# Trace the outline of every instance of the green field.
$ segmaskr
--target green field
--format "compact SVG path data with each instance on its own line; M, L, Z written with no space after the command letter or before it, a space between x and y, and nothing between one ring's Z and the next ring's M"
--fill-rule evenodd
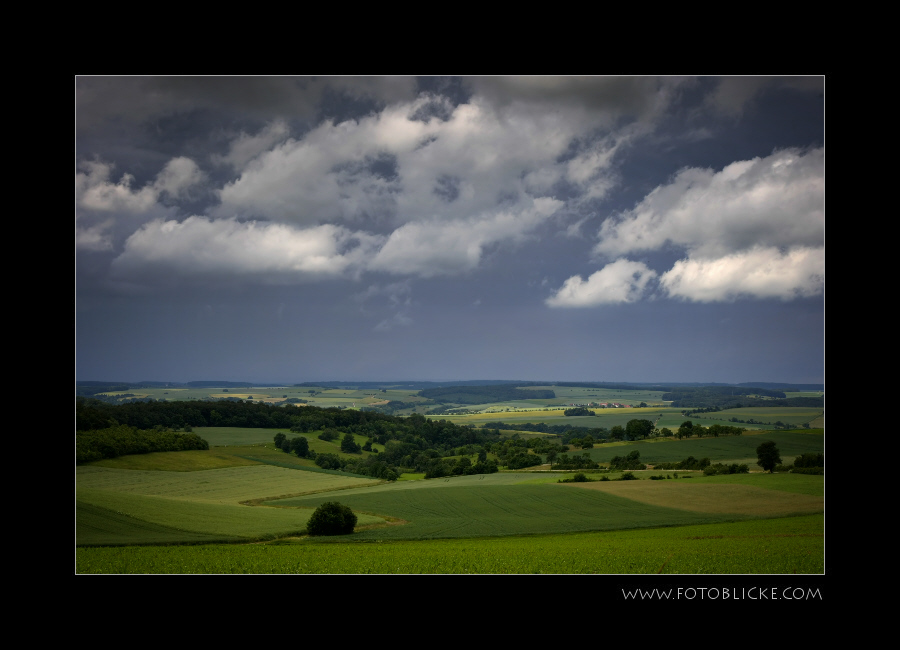
M791 426L808 425L822 428L824 414L821 408L778 407L729 409L714 413L698 414L684 418L681 408L671 408L662 399L663 391L611 389L546 385L520 388L526 395L529 390L553 390L557 397L553 399L512 401L460 406L471 412L467 415L434 415L461 424L470 422L480 427L485 421L498 420L512 423L519 422L573 425L594 428L624 425L633 418L650 419L660 428L665 427L675 430L686 418L707 426L714 424L743 426L749 429L772 429L777 420ZM416 391L386 388L361 390L318 387L253 387L249 388L150 388L134 389L135 397L174 401L219 398L235 398L273 403L289 398L306 400L308 404L322 408L337 407L357 409L377 406L391 400L409 403L423 403L417 408L398 411L404 415L414 412L425 413L439 405L424 403L428 400L418 396ZM572 404L587 402L633 404L635 408L595 408L596 417L566 417L562 412ZM229 442L213 442L209 444L253 444L248 440L233 439ZM788 393L787 396L823 396L822 392ZM756 424L732 423L732 417L742 420L756 420ZM642 402L651 406L645 408L636 408ZM124 394L120 392L105 394L112 396ZM203 428L204 433L216 428ZM558 410L547 410L547 406Z
M328 573L656 573L776 573L780 572L821 573L824 560L824 477L790 474L754 474L711 477L682 471L677 481L618 481L559 484L560 472L515 472L389 483L339 474L309 471L288 463L301 460L258 443L254 446L215 447L208 452L171 452L99 462L76 469L76 506L77 572L129 573L267 573L271 572ZM686 449L719 462L741 457L761 439L760 435L727 438L618 444L592 450L591 454L640 450L645 455L682 461ZM353 536L322 540L303 537L305 523L317 504L335 499L352 508L360 520ZM785 449L822 450L822 433L770 432ZM211 468L211 459L222 463L232 452L244 464L249 449L268 462ZM629 539L640 539L643 546L624 552ZM220 431L231 440L249 433ZM183 459L177 470L170 469L175 456ZM147 547L147 545L189 544L177 547ZM541 550L556 547L560 552L541 554ZM634 472L645 479L655 472ZM285 467L271 464L283 458ZM219 541L229 546L206 546ZM803 533L777 532L798 529Z
M712 438L686 438L681 440L659 439L636 442L620 442L597 444L592 450L572 449L568 455L580 455L587 450L594 462L607 463L615 456L625 456L634 451L639 451L641 462L649 464L681 461L690 456L700 459L708 456L713 463L743 463L758 471L756 449L763 440L775 441L785 464L790 463L796 457L804 453L822 453L824 449L824 435L820 429L807 432L770 430L735 436Z
M752 474L706 477L699 472L665 472L678 480L597 481L602 475L616 480L622 472L588 473L595 482L561 484L557 480L572 473L525 471L425 480L413 474L391 483L318 468L312 462L274 448L275 429L197 427L193 430L211 444L208 451L165 452L103 460L76 468L76 569L77 573L792 573L818 574L824 572L824 476L763 473L756 466L756 447L764 440L775 440L785 464L801 454L824 452L823 430L761 430L722 438L653 439L644 441L598 444L591 450L571 449L569 455L587 454L602 464L636 450L648 465L707 457L714 463L747 463ZM477 426L495 420L610 427L639 417L674 429L687 418L705 426L734 417L799 425L822 417L821 409L736 409L686 418L679 410L664 408L599 409L594 417L566 417L543 404L509 403L511 411L441 418ZM325 539L305 537L306 520L320 503L336 500L350 507L359 517L354 535ZM323 389L314 398L351 408L369 398L413 401L409 391L381 392ZM556 393L565 402L618 401L618 392L576 388ZM311 432L305 435L314 451L341 455L339 443L321 441ZM300 389L266 389L273 395L302 396ZM660 473L652 469L633 472L641 480ZM261 398L263 390L246 393ZM652 403L649 392L640 399Z
M822 515L806 516L668 528L512 537L346 543L308 538L288 544L153 546L121 548L79 548L76 553L77 573L250 574L579 574L820 574L824 573L824 520Z
M367 490L347 490L340 497L341 502L359 512L397 517L409 524L369 530L356 534L357 539L415 539L475 537L588 531L710 523L769 515L782 516L820 512L823 506L821 497L766 487L766 476L756 475L759 485L734 487L720 482L704 484L704 477L674 481L643 481L578 484L558 484L558 475L537 479L528 473L457 477L430 481L421 486L411 483L382 486ZM315 506L331 498L325 495L310 495L268 502L272 505ZM822 485L822 477L794 476L798 483ZM633 485L634 489L623 493L613 489ZM692 505L712 500L717 507ZM660 495L660 490L667 491L668 498Z
M595 416L564 416L564 406L554 410L518 403L510 403L504 408L497 404L487 405L482 412L463 415L440 415L435 418L443 418L458 424L472 424L482 427L486 422L499 421L510 424L523 423L541 423L549 425L567 425L590 428L624 426L632 419L649 419L660 429L665 427L675 431L686 420L708 427L714 424L742 427L749 430L766 430L775 429L775 423L779 421L790 426L801 426L805 424L817 427L823 426L823 409L791 407L753 408L729 409L713 413L706 413L684 416L681 409L661 408L594 408ZM732 417L745 422L732 422ZM752 418L753 424L747 423Z
M293 398L306 400L308 404L323 408L334 407L359 408L374 405L392 400L408 402L423 402L427 400L416 396L415 391L387 389L383 392L375 389L363 390L333 389L322 387L282 387L218 388L213 387L199 388L144 388L102 394L109 396L121 396L122 400L137 398L150 398L160 401L184 401L233 398L271 403ZM126 393L133 397L125 397Z

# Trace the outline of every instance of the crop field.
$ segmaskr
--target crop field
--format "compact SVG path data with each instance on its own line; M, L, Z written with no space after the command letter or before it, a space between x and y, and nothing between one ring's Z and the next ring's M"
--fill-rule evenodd
M384 393L375 389L363 390L333 389L322 387L271 387L227 388L203 387L205 388L142 388L131 391L108 392L102 395L122 397L122 400L136 398L151 398L157 400L180 401L218 399L232 398L270 403L292 398L305 400L311 405L325 408L335 406L358 408L391 400L410 402L426 400L414 395L415 391L386 389Z
M266 465L244 467L234 467L193 472L178 472L122 470L93 466L81 466L76 469L77 496L82 490L97 490L223 504L237 504L248 500L314 491L340 489L353 486L378 484L375 480L290 469Z
M746 407L738 409L728 409L713 413L696 414L689 417L692 421L708 426L713 423L707 420L714 420L724 424L732 424L736 426L750 426L739 422L733 423L727 422L732 416L742 420L754 420L773 424L778 421L791 426L799 426L805 423L810 423L823 416L823 408L793 407Z
M271 429L228 427L198 427L193 430L209 443L211 447L219 447L228 448L230 453L239 453L231 450L232 446L249 448L240 453L260 454L266 453L263 447L277 455L282 453L275 449L273 440L276 433L280 432L285 434L288 439L300 436L307 437L310 449L317 452L334 453L342 456L346 456L340 449L340 440L333 442L322 441L317 438L318 432L312 432L303 434L293 433L288 429ZM366 442L366 437L359 435L354 435L355 442L362 445ZM294 457L294 460L299 461L301 465L313 466L313 463ZM384 450L384 446L373 442L372 447L380 452ZM290 454L283 454L284 458L289 458Z
M155 470L183 472L254 465L258 465L261 461L251 460L213 448L209 450L196 450L176 452L160 452L131 455L97 461L92 463L91 467L100 467L124 470L143 470L148 471ZM243 450L249 453L253 453L264 448L260 447L248 447Z
M820 574L824 572L824 523L822 514L796 517L664 528L566 534L416 541L388 540L375 543L345 543L309 538L286 544L171 546L151 546L120 548L80 548L76 552L77 573L251 574L468 574Z
M820 495L808 495L769 489L761 485L706 483L702 479L669 483L665 481L639 481L575 483L570 485L581 488L597 490L647 504L707 513L748 515L757 516L788 516L800 512L821 511L824 507L824 497Z
M77 508L76 537L79 544L145 543L143 525L152 524L151 536L160 534L158 527L168 529L167 538L189 543L197 535L213 536L217 539L257 538L268 535L283 535L303 530L311 510L250 507L241 503L285 495L337 490L364 485L377 485L381 481L327 473L301 471L266 465L186 472L127 470L91 465L76 469L76 496ZM382 518L368 518L367 523L384 522Z
M630 419L647 419L656 422L661 413L663 416L658 427L667 426L664 422L669 418L676 428L686 419L680 411L648 408L621 408L595 409L596 416L564 416L565 406L554 409L520 408L505 410L491 410L495 406L490 404L488 410L479 413L457 416L438 416L459 424L474 424L479 427L490 421L500 421L508 423L544 423L550 425L568 424L572 426L593 428L600 427L610 428L617 425L625 426Z
M822 409L814 409L793 407L769 408L747 408L683 416L682 409L654 408L592 408L596 415L565 416L563 412L565 408L552 409L524 407L520 402L518 407L499 409L493 404L485 405L483 412L464 415L441 415L435 417L447 419L458 424L472 424L482 427L486 422L499 421L511 424L520 423L546 424L550 425L567 424L572 426L593 428L602 427L609 429L617 425L623 427L631 420L650 420L659 428L667 427L674 432L686 419L706 427L716 424L756 429L773 429L776 421L793 426L816 422L822 415ZM752 419L763 424L748 424L731 421L732 416L744 421Z
M823 498L799 492L766 487L766 475L755 475L756 485L716 483L705 484L705 477L667 481L600 482L581 484L558 484L559 474L538 478L526 473L506 473L498 475L457 477L432 481L379 486L370 490L345 490L340 501L356 511L406 520L409 524L363 531L353 536L359 539L417 539L514 535L696 524L763 516L781 516L822 512ZM308 495L269 502L286 506L317 505L330 499L327 495ZM823 485L822 477L793 475L796 483ZM627 483L635 484L632 489L616 489Z
M675 430L686 419L679 408L671 408L661 398L664 392L656 391L549 386L522 387L521 391L551 389L558 396L554 399L521 400L462 406L475 413L459 416L444 414L431 417L444 418L459 423L471 423L477 426L492 420L526 423L567 424L594 428L599 427L625 426L630 419L651 419L659 428L666 427ZM428 401L409 389L362 390L309 387L207 388L141 388L133 393L134 397L162 400L205 400L211 398L234 398L270 403L279 402L287 398L303 399L310 405L324 408L337 407L357 409L386 403L391 400L413 403ZM707 426L714 424L736 425L754 429L771 429L778 420L793 427L808 424L813 427L824 427L824 414L821 408L770 407L730 409L714 413L696 414L687 418ZM590 402L635 405L644 402L652 406L645 408L595 408L596 416L565 417L562 411L574 404L586 404ZM209 444L253 444L248 439L235 439L229 442L213 442ZM791 393L787 396L823 396L821 391ZM735 423L730 421L733 416L741 420L755 420L754 424ZM435 405L424 405L415 410L423 413ZM399 413L412 413L411 408ZM216 428L204 428L204 433ZM106 395L124 395L120 392Z
M783 431L770 430L717 438L686 438L681 440L659 439L641 442L623 442L598 444L591 450L572 449L568 454L579 455L587 451L594 462L607 463L615 456L625 456L634 451L639 451L641 462L649 464L681 461L690 456L700 459L708 456L713 463L746 463L751 469L758 470L756 449L763 440L775 441L785 463L792 462L794 458L804 453L824 453L824 436L822 430L796 431Z
M549 389L554 391L556 395L556 400L544 401L548 404L554 404L567 405L573 403L583 403L594 402L601 403L616 402L624 404L632 404L636 405L642 402L653 405L667 405L662 399L663 391L629 390L586 387L554 386L543 386L525 387L521 390Z
M135 529L128 533L118 523L105 534L93 515L84 519L90 530L78 523L78 544L141 542L145 533L152 539L179 537L168 528L188 532L185 542L197 535L255 538L301 530L311 509L336 497L359 513L371 516L370 525L396 518L410 523L360 531L355 537L362 539L397 539L532 534L696 524L759 516L773 516L822 511L823 476L757 474L723 477L703 477L697 474L692 480L556 484L561 473L514 472L390 483L333 472L303 471L297 463L310 462L261 445L254 447L214 448L207 452L168 452L104 461L76 468L76 496L80 513L107 512L130 517ZM600 462L638 449L644 462L674 462L692 456L709 457L715 462L746 462L753 467L759 435L636 443L612 443L589 451ZM765 434L776 441L787 463L793 454L822 452L822 433L779 431ZM240 465L211 469L210 460L227 464L229 448ZM247 464L247 449L255 452L260 464ZM143 524L167 528L144 531ZM635 473L644 478L655 473L650 470ZM240 505L250 501L272 507ZM180 458L180 465L172 470L173 458Z
M511 402L507 410L494 404L482 405L483 412L464 415L446 415L436 416L460 424L470 423L479 426L491 421L502 421L508 423L542 423L550 425L568 424L572 426L594 428L600 427L625 426L630 419L649 419L659 428L667 427L674 432L686 419L709 428L713 424L744 427L749 430L774 429L774 423L779 421L791 426L800 426L807 423L811 426L823 426L823 410L795 407L752 408L730 409L717 412L683 416L682 409L660 408L594 408L595 416L564 416L565 407L550 409L525 406ZM752 419L757 423L751 424L730 421L732 417L745 421Z
M699 472L660 470L635 471L636 481L617 481L622 472L588 472L589 483L558 483L572 472L515 471L427 480L410 474L393 483L317 468L312 461L276 449L272 438L280 430L197 426L194 431L210 443L210 450L154 453L96 461L76 468L76 569L77 573L675 573L690 574L781 573L821 574L824 570L824 476L756 472L756 447L764 440L775 440L785 464L801 454L824 452L823 430L760 430L722 438L653 439L639 442L603 443L590 450L571 449L569 455L587 454L601 464L636 450L648 465L707 457L714 463L747 463L752 474L706 477ZM597 409L596 417L567 417L542 401L478 405L477 409L503 406L503 412L429 417L480 426L489 421L536 422L610 428L640 417L675 430L686 418L706 426L716 422L734 425L728 417L800 425L822 417L822 409L754 408L684 417L678 408ZM246 391L256 399L287 394L324 406L361 407L366 399L414 401L409 391L359 391L306 388ZM305 536L306 522L318 504L338 500L359 516L354 535L324 539ZM569 388L556 391L564 402L620 401L622 391ZM320 441L315 432L304 434L314 451L341 455L339 442ZM645 480L660 473L674 475L672 480ZM647 392L639 399L653 404L654 396ZM289 438L301 435L282 429Z

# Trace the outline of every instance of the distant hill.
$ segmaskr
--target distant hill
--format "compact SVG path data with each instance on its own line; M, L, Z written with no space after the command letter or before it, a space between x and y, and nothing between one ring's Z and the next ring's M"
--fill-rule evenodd
M735 385L742 387L760 388L774 390L787 391L791 392L796 391L824 391L824 384L796 384L782 383L760 382L748 382Z
M720 395L734 391L735 395L747 394L749 389L773 396L779 393L805 391L824 391L824 384L797 384L770 382L747 382L735 384L688 382L647 383L637 382L591 382L496 380L408 381L328 381L295 383L290 385L297 387L316 387L358 390L373 390L388 389L414 391L426 391L458 387L469 388L489 387L546 386L601 388L623 390L651 390L675 393L692 392L704 389ZM146 381L134 382L112 381L86 381L76 381L76 396L90 396L107 392L120 392L143 388L183 387L200 388L241 388L286 386L287 382L250 382L205 380L201 381L179 382ZM534 399L548 398L532 391L528 397ZM465 403L483 403L469 401L464 398ZM460 401L442 399L437 401ZM518 399L514 396L504 399Z
M420 390L419 395L439 403L476 404L532 399L548 400L556 397L554 391L547 389L534 389L526 391L520 390L516 385L508 385L478 386L453 386Z

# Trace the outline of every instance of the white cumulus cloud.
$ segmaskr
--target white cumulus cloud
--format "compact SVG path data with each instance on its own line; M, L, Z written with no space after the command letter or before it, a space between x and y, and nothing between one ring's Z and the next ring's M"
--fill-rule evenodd
M579 276L571 276L556 293L545 301L549 307L592 307L606 304L627 303L634 302L642 298L648 284L657 274L642 262L620 259L591 274L586 281Z
M737 297L782 298L809 296L820 292L824 270L824 149L802 151L788 148L763 158L733 162L720 171L691 168L680 171L669 184L655 188L634 209L604 221L594 253L601 257L617 257L631 252L661 250L665 248L683 249L685 257L660 277L660 286L671 296L700 301L731 300Z
M687 259L679 261L667 272L660 277L660 285L672 296L700 302L708 302L732 300L742 296L787 299L817 295L824 290L824 248L794 248L784 254L775 248L757 248L714 259Z
M422 277L457 274L475 269L479 264L485 248L489 245L505 241L518 241L562 207L563 203L555 199L541 198L533 201L530 208L517 211L502 211L473 218L447 221L434 220L427 222L405 224L391 233L387 241L369 265L369 269L397 274L413 274Z
M656 188L633 209L603 223L595 253L614 257L632 251L660 249L667 244L683 247L693 254L715 256L759 246L800 246L821 245L824 237L824 150L818 149L807 153L791 149L777 152L767 157L732 163L719 172L706 169L689 168L678 173L670 184Z
M190 189L205 181L205 176L196 163L187 157L177 157L168 161L154 181L136 189L131 189L135 179L131 174L124 173L116 183L111 180L114 165L97 161L82 162L80 168L84 170L75 174L76 206L84 210L95 212L138 214L146 213L157 207L163 192L173 198L182 198Z
M135 178L130 174L123 174L117 182L111 182L113 165L100 162L84 162L80 166L84 171L75 174L76 206L89 210L107 212L142 213L154 207L158 199L158 192L151 184L135 190L131 187Z
M339 226L327 225L305 228L269 222L241 222L235 219L212 220L194 216L181 222L156 220L146 224L126 241L124 251L113 263L113 269L118 275L137 276L149 272L176 274L187 279L195 275L227 277L256 276L275 283L303 281L310 278L333 277L356 273L364 264L378 238L364 233L355 233Z

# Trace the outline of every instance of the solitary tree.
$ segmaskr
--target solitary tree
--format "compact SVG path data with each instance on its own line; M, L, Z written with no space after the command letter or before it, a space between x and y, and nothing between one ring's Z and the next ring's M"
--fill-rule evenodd
M308 535L319 536L352 534L357 521L357 517L350 508L337 502L325 502L319 506L310 518L307 524Z
M758 458L757 464L762 467L765 471L772 472L774 468L782 462L779 451L776 446L775 442L771 441L767 441L759 445L756 450Z

